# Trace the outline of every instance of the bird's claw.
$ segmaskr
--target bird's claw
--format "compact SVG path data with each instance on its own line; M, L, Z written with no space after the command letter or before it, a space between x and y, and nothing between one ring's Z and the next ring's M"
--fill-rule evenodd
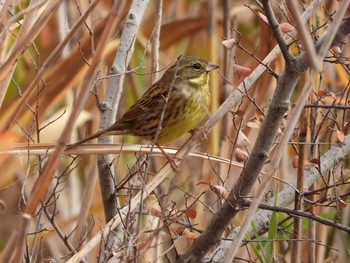
M196 135L194 134L198 132L199 134L200 132L202 136L205 140L206 142L208 139L206 130L202 127L198 127L193 129L192 129L189 131L192 136Z

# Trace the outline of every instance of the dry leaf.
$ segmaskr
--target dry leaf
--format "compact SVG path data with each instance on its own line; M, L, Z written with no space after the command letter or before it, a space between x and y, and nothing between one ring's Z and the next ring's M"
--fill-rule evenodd
M336 46L332 47L331 49L334 53L336 56L340 56L342 53L342 49L341 51L340 47Z
M183 233L181 234L187 238L192 239L196 239L198 238L198 234L196 234L190 231L186 228L187 229L184 229Z
M244 111L240 109L236 111L235 114L239 116L243 116L245 112L246 111Z
M339 130L337 130L337 137L339 141L339 142L344 143L345 139L345 137L344 132L343 132Z
M184 38L192 36L203 30L209 26L209 20L207 16L203 15L204 16L189 18L179 19L162 25L161 30L160 37L161 35L160 44L160 49L165 49ZM146 35L150 36L153 29L154 28L150 27L149 31Z
M315 158L312 158L308 160L308 164L320 164L320 160L318 158L314 157Z
M327 94L325 90L319 90L316 95L316 96L321 97L328 95Z
M250 74L252 70L250 68L242 66L235 64L234 63L233 68L234 72L240 76L238 77L246 77L250 75L248 74Z
M236 148L235 151L235 157L236 161L240 162L244 162L245 161L249 158L249 156L247 152L242 150L238 148Z
M311 158L310 160L305 160L305 161L304 165L307 166L314 164L319 164L319 159L315 158ZM294 168L298 168L299 166L299 156L294 156L292 159L292 167Z
M185 226L178 226L170 228L170 231L178 235L182 235L182 234L186 228Z
M162 213L161 214L161 210L151 207L153 208L149 208L148 210L148 214L154 216L160 217Z
M342 208L346 208L347 206L347 204L343 199L342 200L339 196L337 200L337 205Z
M262 19L265 23L269 24L267 17L265 15L258 11L258 17Z
M246 136L242 131L240 131L238 132L237 143L237 147L242 148L250 145L251 144L249 140Z
M294 168L298 168L298 162L299 156L294 156L292 159L292 167Z
M232 38L231 39L223 40L222 43L227 49L232 49L237 43L236 39Z
M257 120L262 121L264 117L263 111L262 113L260 109L256 109L255 112L255 116Z
M280 29L282 33L288 33L294 30L295 29L294 26L293 26L289 23L284 22L280 24L279 25Z
M181 212L190 218L194 219L196 217L197 213L194 209L185 209L187 210L182 210Z
M248 121L246 125L251 128L254 128L259 129L260 128L260 124L257 124L259 123L249 121L249 123Z
M323 97L328 96L332 97L334 100L337 100L337 96L332 92L327 91L323 90L319 90L316 95L319 97Z
M211 188L213 192L219 196L219 198L224 199L226 199L227 198L229 193L228 192L225 188L225 187L218 185L212 185Z

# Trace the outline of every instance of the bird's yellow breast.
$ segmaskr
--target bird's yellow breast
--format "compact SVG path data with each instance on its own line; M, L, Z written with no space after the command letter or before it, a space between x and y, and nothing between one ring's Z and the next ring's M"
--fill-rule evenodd
M210 96L208 83L207 82L199 87L183 87L174 91L171 95L169 102L173 102L168 104L163 121L162 128L157 140L157 143L161 144L166 144L174 140L198 126L206 117L210 106Z

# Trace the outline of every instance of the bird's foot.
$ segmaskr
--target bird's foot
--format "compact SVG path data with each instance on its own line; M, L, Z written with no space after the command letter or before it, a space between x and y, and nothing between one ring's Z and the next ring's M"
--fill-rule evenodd
M177 162L179 162L183 159L179 157L178 157L175 155L173 155L165 154L165 156L169 162L173 169L176 173L180 172L180 167Z
M163 154L167 159L170 164L175 172L177 173L180 172L180 168L178 164L176 163L182 160L182 158L175 156L177 155L172 155L165 152L160 145L157 144L157 146Z
M208 140L207 133L207 131L202 127L196 127L198 128L191 129L189 132L193 137L197 132L201 134L201 135L204 139L206 141Z

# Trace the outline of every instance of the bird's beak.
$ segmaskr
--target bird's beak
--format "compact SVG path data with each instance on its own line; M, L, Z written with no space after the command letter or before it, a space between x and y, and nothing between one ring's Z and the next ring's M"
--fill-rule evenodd
M219 65L214 64L209 62L205 69L206 72L209 72L218 68L219 68Z

